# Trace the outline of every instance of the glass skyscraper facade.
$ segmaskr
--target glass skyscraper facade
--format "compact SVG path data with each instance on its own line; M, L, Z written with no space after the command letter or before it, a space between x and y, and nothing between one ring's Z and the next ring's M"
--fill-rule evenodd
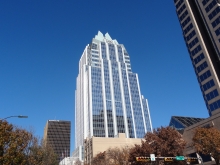
M96 137L114 137L118 135L118 133L125 133L127 138L143 138L146 133L152 131L152 127L149 109L147 100L141 95L139 82L137 74L132 72L129 55L124 46L111 38L107 32L104 36L100 31L98 33L89 45L87 45L80 59L79 66L79 73L77 79L77 85L75 93L75 148L83 144L83 140L89 137L95 136Z
M220 112L220 0L174 0L176 11L182 30L184 39L196 74L203 96L205 102L210 116L214 115Z

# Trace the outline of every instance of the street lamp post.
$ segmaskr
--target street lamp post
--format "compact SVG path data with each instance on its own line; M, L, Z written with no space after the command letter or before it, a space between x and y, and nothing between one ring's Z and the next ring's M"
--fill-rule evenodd
M5 120L9 118L15 117L22 118L28 118L28 116L19 115L17 116L9 116L5 118L1 119L0 120Z

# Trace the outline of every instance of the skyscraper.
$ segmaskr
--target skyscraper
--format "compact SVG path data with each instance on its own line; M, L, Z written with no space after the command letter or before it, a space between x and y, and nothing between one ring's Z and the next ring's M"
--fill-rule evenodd
M143 138L146 132L152 131L152 127L149 109L147 100L141 95L139 82L137 74L132 72L129 55L124 46L116 41L118 40L113 40L107 32L104 36L100 31L98 33L89 45L86 46L79 62L79 73L77 79L77 87L75 93L75 146L76 148L83 145L83 140L89 137L114 137L118 135L118 133L125 133L127 138Z
M220 112L220 57L220 0L174 0L176 11L182 30L184 39L195 71L208 111L209 115L211 116Z
M68 157L70 154L70 135L71 123L70 121L56 120L48 120L45 127L44 132L44 140L47 142L45 143L51 145L51 146L56 154L57 154L57 159L59 162L61 158Z

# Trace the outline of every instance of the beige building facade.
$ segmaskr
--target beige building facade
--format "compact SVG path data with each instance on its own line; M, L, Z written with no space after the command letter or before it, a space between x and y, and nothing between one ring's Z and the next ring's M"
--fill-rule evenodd
M126 138L126 137L125 133L120 133L119 132L118 137L107 138L103 137L97 137L87 138L84 142L84 155L84 163L88 164L91 163L93 157L95 157L98 153L103 152L110 148L121 147L126 147L124 146L132 147L136 144L141 144L141 140L143 139L131 138Z
M199 127L214 127L220 130L220 113L213 115L210 117L195 124L188 127L184 129L183 138L187 143L186 147L184 151L184 155L190 155L194 153L196 153L196 152L193 146L192 145L192 137L193 139L195 129ZM205 162L203 163L206 165L210 165L215 164L214 159L211 157L210 156L211 161ZM199 156L198 154L197 156Z
M185 150L185 154L189 154L195 152L195 151L191 145L192 145L192 140L194 133L195 129L198 127L212 127L212 126L220 130L220 113L219 113L215 115L212 115L212 116L193 125L186 128L185 129L183 134L183 138L187 143L186 149Z

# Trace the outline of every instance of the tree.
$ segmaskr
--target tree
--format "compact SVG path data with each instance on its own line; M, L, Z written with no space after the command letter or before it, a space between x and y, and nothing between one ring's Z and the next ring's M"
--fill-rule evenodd
M105 152L101 152L97 154L92 160L91 164L94 165L107 165L105 157Z
M54 152L51 146L50 145L45 143L46 142L35 137L31 140L33 140L33 142L31 146L28 150L29 150L28 160L29 165L56 165L58 164L57 160L57 156Z
M161 127L153 131L153 133L149 132L145 135L144 140L142 140L142 144L140 145L135 145L135 147L131 149L130 153L129 160L133 164L141 164L143 163L136 162L136 157L144 156L149 158L150 154L155 154L156 157L173 157L181 155L183 155L183 150L186 144L184 140L182 139L182 135L177 131L173 128L169 127ZM170 164L176 165L183 164L185 163L181 161L171 162L168 164L172 165ZM157 160L158 165L159 164L164 164L164 160ZM145 163L144 163L142 164L147 164Z
M33 132L25 130L26 129L19 128L3 120L0 120L0 164L3 165L45 165L45 164L49 165L53 165L58 164L56 161L56 156L53 150L50 146L46 146L44 142L42 141L40 142L39 138L36 138L33 134Z
M3 120L0 120L0 164L4 165L17 164L22 165L26 164L26 157L24 153L25 148L27 147L30 136L30 134L26 131L23 129L19 129L11 124L8 124L8 122Z
M123 146L125 147L117 148L119 147L113 148L109 148L106 152L106 160L108 163L110 165L110 164L115 165L128 165L129 163L128 158L129 160L129 154L130 148L127 146Z
M136 164L140 165L144 165L148 163L142 162L136 162L136 157L140 157L144 156L144 157L146 156L147 157L152 153L154 152L151 147L148 143L144 143L146 142L144 141L143 140L141 145L134 144L136 145L134 147L130 149L129 158L129 163L130 161L132 165L136 165Z
M79 159L73 164L76 165L81 165L82 164L80 160Z
M128 159L129 157L129 152L130 148L127 146L123 147L119 147L121 148L116 147L114 148L110 148L103 152L98 153L93 159L92 161L92 165L128 165L129 163Z
M220 155L220 131L217 129L213 127L209 128L197 128L196 127L194 136L192 140L193 140L193 145L199 154L200 153L207 155L211 155L215 159L216 165L219 165Z

